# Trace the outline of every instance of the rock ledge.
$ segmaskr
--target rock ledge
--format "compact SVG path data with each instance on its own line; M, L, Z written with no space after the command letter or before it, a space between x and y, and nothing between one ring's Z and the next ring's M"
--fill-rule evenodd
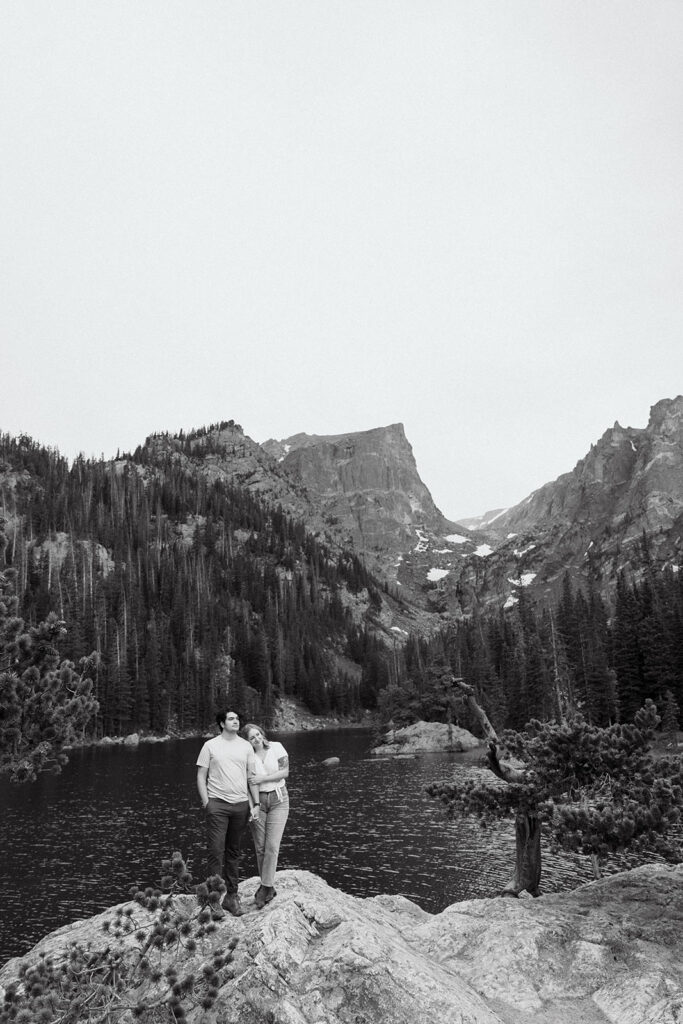
M429 914L399 895L359 899L332 888L309 872L288 870L278 874L278 896L264 911L257 911L252 899L258 879L246 880L240 890L247 912L241 919L226 918L206 942L201 956L209 957L213 948L224 948L232 936L239 939L231 972L212 1011L202 1017L200 1009L188 1014L188 1019L235 1024L363 1024L502 1024L681 1024L683 1009L683 866L649 865L584 886L572 893L542 896L538 899L477 899L454 904L438 915ZM90 942L95 949L111 941L101 929L111 912L54 931L22 959L35 962L40 953L59 955L71 941ZM16 975L21 960L13 959L0 972L0 985L6 986ZM198 969L187 952L187 963L175 961L180 970ZM194 897L175 897L190 912ZM136 918L147 914L135 907Z

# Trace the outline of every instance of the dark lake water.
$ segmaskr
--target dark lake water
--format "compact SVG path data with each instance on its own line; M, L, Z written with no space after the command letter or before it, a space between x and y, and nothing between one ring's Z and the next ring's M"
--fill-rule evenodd
M50 930L128 899L130 884L158 885L161 861L176 849L182 852L197 883L205 877L203 817L195 784L195 763L202 739L187 739L160 743L75 750L61 775L40 777L37 782L19 786L0 781L0 868L0 963L25 952ZM371 736L364 729L274 735L285 744L290 756L290 816L281 849L279 867L311 870L332 885L355 895L402 894L434 913L459 900L493 894L509 880L514 849L513 826L506 822L487 832L473 819L449 821L421 790L430 782L472 770L472 755L431 754L412 759L377 760L370 755ZM591 878L587 865L555 861L544 852L543 890L570 888ZM256 863L249 835L245 836L242 878L256 874ZM322 760L339 755L342 764L334 768L322 767Z

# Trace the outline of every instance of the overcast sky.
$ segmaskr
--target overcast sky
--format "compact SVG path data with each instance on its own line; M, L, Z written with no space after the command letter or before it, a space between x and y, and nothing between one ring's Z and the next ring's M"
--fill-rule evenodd
M680 0L405 0L183 0L0 0L0 431L28 434L68 456L132 450L150 433L235 419L255 441L298 433L338 433L403 422L422 477L442 511L452 519L512 504L574 465L613 422L644 428L652 403L683 392L683 6Z

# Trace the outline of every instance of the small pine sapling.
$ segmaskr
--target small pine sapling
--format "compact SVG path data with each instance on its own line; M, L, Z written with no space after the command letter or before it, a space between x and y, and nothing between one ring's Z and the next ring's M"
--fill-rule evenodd
M135 905L127 904L116 908L112 919L106 920L102 926L110 941L102 949L73 942L60 957L42 955L37 962L21 965L18 982L8 985L0 1011L0 1024L33 1024L37 1022L68 1024L114 1024L124 1015L149 1021L154 1010L166 1006L170 1020L182 1021L193 1008L212 1009L222 984L230 977L230 966L238 940L233 934L223 948L200 953L205 940L218 929L211 916L226 887L217 875L193 889L197 898L189 913L187 900L174 902L174 896L192 893L192 877L180 852L174 852L170 859L162 861L161 888L131 888L134 903L144 911L141 921L137 919ZM193 960L200 958L195 969L181 976L176 965L183 950Z

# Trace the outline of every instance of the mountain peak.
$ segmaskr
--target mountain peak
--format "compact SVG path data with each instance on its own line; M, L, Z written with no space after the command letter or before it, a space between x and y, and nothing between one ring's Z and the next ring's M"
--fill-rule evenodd
M681 421L683 418L683 396L679 395L672 399L663 399L651 407L648 428L649 431L656 431L660 432L675 429L677 433L681 431Z
M349 440L353 441L368 440L379 440L393 438L408 445L403 423L398 422L387 426L373 428L363 431L352 431L339 434L327 435L318 435L301 432L281 440L271 438L262 443L261 448L278 459L293 450L324 445L338 446Z
M277 460L292 477L301 481L307 492L319 505L324 523L333 524L355 550L372 559L372 568L385 573L388 564L395 569L394 555L411 549L418 543L420 531L442 536L455 530L455 524L448 522L436 506L429 491L419 476L412 449L401 421L363 431L329 435L311 435L300 433L278 441L273 439L264 442L263 449Z

